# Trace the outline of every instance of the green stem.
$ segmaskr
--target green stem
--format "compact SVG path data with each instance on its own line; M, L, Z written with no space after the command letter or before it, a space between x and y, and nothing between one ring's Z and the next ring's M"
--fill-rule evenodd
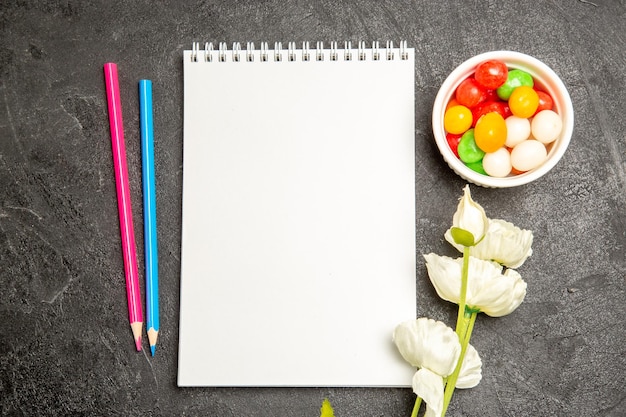
M467 324L464 327L463 338L460 339L461 345L461 352L456 366L453 372L448 378L444 394L444 400L442 416L444 416L451 400L460 372L474 326L474 325L478 312L471 312L469 318L465 314L463 321Z
M421 405L422 399L422 398L418 396L416 399L414 407L412 412L411 417L417 417Z
M456 333L461 344L461 352L455 368L453 372L447 379L444 394L444 401L442 415L444 417L452 397L464 358L471 334L477 313L472 313L469 317L466 308L466 302L468 279L469 272L470 250L470 246L464 246L463 251L463 262L461 274L461 284L457 318L456 329Z
M469 265L470 253L470 247L465 246L463 252L463 262L461 280L460 298L459 302L458 315L457 317L456 332L460 339L461 337L461 326L464 321L465 310L466 304L466 298L468 278Z

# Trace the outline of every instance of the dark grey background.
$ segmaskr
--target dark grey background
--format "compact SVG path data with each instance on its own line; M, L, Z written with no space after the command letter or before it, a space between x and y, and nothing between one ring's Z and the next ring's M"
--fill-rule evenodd
M182 389L176 388L182 169L182 51L194 41L267 42L407 40L416 50L417 253L454 254L443 238L465 183L445 165L436 148L430 126L431 108L438 88L453 67L477 53L500 49L516 50L542 59L561 76L571 95L576 115L574 135L568 151L553 172L532 184L512 189L471 189L490 217L505 219L535 232L534 254L519 271L529 285L526 300L512 315L498 319L479 316L472 341L483 357L483 380L477 388L455 393L449 416L626 416L625 253L626 38L624 1L372 1L73 1L3 0L0 4L0 416L93 415L317 416L323 397L330 398L338 417L409 416L414 397L409 389L312 388L308 389ZM161 328L157 357L135 352L128 323L103 72L106 60L119 64L138 252L142 263L140 144L138 131L137 80L148 77L154 81L161 297ZM453 323L455 307L438 299L429 282L421 256L417 258L418 314Z

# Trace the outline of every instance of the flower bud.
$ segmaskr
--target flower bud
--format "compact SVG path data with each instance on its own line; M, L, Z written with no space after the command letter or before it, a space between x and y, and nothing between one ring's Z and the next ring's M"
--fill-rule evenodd
M456 211L453 217L453 228L459 228L472 234L473 238L473 242L468 242L466 240L455 242L464 246L473 246L482 240L488 229L489 222L484 210L479 204L472 200L468 184L464 188L464 194L459 203Z

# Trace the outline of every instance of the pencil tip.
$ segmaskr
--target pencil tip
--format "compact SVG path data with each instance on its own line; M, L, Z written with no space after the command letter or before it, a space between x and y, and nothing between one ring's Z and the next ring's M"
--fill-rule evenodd
M156 349L156 346L158 334L158 330L156 330L152 327L150 327L147 332L148 339L152 354L153 357Z
M133 322L131 323L131 327L136 346L137 351L142 351L141 346L142 340L141 335L143 323L139 321L140 322Z

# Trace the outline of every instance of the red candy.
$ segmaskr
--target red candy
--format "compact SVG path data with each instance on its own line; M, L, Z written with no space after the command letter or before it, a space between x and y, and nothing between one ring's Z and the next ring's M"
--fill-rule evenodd
M504 62L497 60L488 60L478 65L475 72L474 76L477 82L485 88L488 89L495 89L502 85L507 80L508 72L508 68Z
M553 100L551 96L547 93L543 91L537 90L535 90L537 93L539 97L539 104L537 109L535 113L536 114L543 110L551 110L553 107Z
M495 89L488 89L487 91L486 89L487 96L485 101L500 101L500 99L497 94L497 90Z
M476 80L470 77L461 82L456 91L455 97L458 103L467 107L471 108L477 105L486 100L487 96L487 92L485 88L478 84Z
M458 150L458 146L460 141L462 137L462 134L457 134L447 133L446 135L446 139L450 148L453 152L458 159L459 157Z
M475 127L477 121L484 115L491 112L495 112L499 113L505 119L512 114L511 113L508 104L504 102L500 101L487 101L474 107L472 110L473 119L472 126Z

